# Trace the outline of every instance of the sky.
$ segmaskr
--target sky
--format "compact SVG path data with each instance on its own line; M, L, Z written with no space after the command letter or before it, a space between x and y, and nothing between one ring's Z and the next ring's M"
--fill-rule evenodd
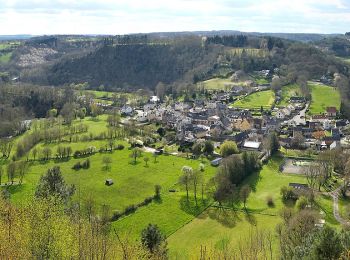
M118 34L181 31L237 30L248 32L324 33L344 33L350 30L350 0L217 0L0 0L0 35L25 34L39 35L46 34Z

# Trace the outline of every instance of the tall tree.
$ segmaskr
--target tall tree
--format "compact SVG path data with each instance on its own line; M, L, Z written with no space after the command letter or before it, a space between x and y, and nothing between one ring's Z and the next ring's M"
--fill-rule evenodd
M161 232L157 225L149 224L146 228L142 230L141 235L141 241L143 246L148 249L151 254L152 254L160 250L162 250L165 256L167 252L166 247L166 239L164 235ZM165 248L161 248L164 247L165 245Z
M189 188L190 182L192 178L193 171L192 167L187 166L183 166L182 169L182 174L179 179L179 183L183 186L185 187L186 191L186 196L188 202L189 200Z
M249 196L251 192L251 187L250 189L249 185L245 185L241 187L240 193L240 197L242 200L244 204L244 208L246 209L246 203Z
M36 188L35 195L36 197L41 198L48 198L52 196L53 197L61 199L65 202L67 202L75 192L75 188L74 185L67 185L64 180L61 172L60 167L56 166L50 169L49 169L45 175L42 175Z

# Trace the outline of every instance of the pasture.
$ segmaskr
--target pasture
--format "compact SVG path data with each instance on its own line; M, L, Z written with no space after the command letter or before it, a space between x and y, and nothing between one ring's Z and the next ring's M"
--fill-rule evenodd
M52 160L48 162L33 162L24 179L24 183L20 186L12 187L12 199L17 202L32 197L39 179L48 169L54 166L59 166L67 183L76 185L77 190L76 195L76 199L93 197L97 205L109 205L112 210L122 210L132 204L137 204L142 202L145 198L154 195L154 185L160 184L165 192L176 183L181 173L181 169L185 165L198 169L200 162L196 160L191 160L174 156L163 155L158 157L156 163L151 153L144 152L141 158L137 158L137 163L133 164L130 156L131 152L127 147L123 150L103 153L98 153L89 157L91 164L90 170L81 169L77 171L72 169L75 163L85 161L87 158L77 159L72 158L66 161L62 161ZM62 144L71 146L73 150L86 148L89 146L103 147L107 142L95 141L93 142ZM113 160L110 169L104 170L103 157L109 157ZM213 176L215 169L210 166L206 166L205 174ZM105 186L105 179L113 179L114 183L112 186ZM51 150L55 152L58 144L50 145ZM147 166L142 158L148 157L149 161ZM128 146L126 142L115 142L122 145Z
M299 96L301 95L300 88L297 84L290 84L286 86L283 86L282 89L282 97L280 103L276 106L281 107L285 107L289 105L289 101L292 96Z
M340 92L335 88L328 86L320 84L310 83L309 85L311 89L312 100L311 102L310 109L309 113L312 115L319 114L321 114L325 112L327 107L332 107L330 106L336 107L339 111L341 99L340 99Z
M10 60L12 56L12 52L7 52L9 53L1 54L0 55L0 63L8 63Z
M215 78L208 80L201 83L203 84L205 89L212 90L221 90L230 89L234 84L237 85L237 84L232 82L229 78Z
M271 232L274 238L273 243L274 251L278 246L278 242L275 233L275 226L282 221L279 215L280 210L285 206L294 208L294 204L289 203L285 204L282 200L280 190L282 186L288 186L290 182L301 183L307 183L306 176L285 174L278 172L279 166L282 162L282 158L275 157L270 160L268 164L264 165L260 173L255 174L248 177L245 183L249 184L252 190L247 203L247 212L242 210L243 205L239 202L234 203L234 211L229 204L226 209L222 209L211 207L185 226L177 231L168 238L171 257L182 259L186 259L194 254L198 255L202 246L219 249L225 247L233 249L237 249L241 239L245 237L250 231L258 229L262 231ZM318 208L324 212L324 217L327 223L333 226L339 226L333 217L332 206L332 200L326 196L318 196L316 200ZM267 200L268 197L273 198L274 206L267 206Z
M275 95L273 91L269 90L264 91L256 92L244 97L233 104L233 108L234 107L245 109L259 109L262 107L265 109L270 109L275 99Z

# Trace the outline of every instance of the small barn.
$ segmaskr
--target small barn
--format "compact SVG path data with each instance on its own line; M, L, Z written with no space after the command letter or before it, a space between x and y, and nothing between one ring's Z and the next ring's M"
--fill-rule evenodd
M110 186L114 184L113 180L111 179L106 179L105 184L105 185Z

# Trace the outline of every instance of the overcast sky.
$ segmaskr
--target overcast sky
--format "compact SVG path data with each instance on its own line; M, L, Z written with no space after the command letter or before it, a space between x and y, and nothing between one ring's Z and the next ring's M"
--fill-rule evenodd
M236 0L0 0L0 34L117 34L174 31L217 30L233 30L263 32L287 32L342 33L350 30L350 0Z

